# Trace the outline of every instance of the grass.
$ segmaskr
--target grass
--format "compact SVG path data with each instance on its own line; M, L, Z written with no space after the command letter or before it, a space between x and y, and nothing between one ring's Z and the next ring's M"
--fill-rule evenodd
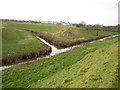
M28 51L37 50L37 49L42 47L42 43L33 36L28 32L22 30L18 28L17 27L15 24L7 23L3 22L2 27L2 43L3 41L2 45L3 45L2 49L3 53L3 57L15 55L14 54L22 53L20 52Z
M12 27L14 25L13 29L14 28L21 29L29 29L37 31L41 30L39 31L44 32L49 32L50 33L57 32L61 29L65 27L69 27L68 26L58 25L44 24L40 24L28 23L21 23L13 22L9 22L9 23Z
M71 41L80 40L84 40L92 38L99 37L97 36L96 35L96 31L94 30L85 30L85 28L77 28L73 26L58 25L42 24L25 23L8 22L3 22L2 29L3 29L2 32L3 36L2 34L3 44L3 57L9 56L20 53L26 51L36 50L37 49L42 47L41 42L34 37L28 32L21 30L23 29L27 29L34 30L34 31L47 33L47 35L51 36L57 40L69 41L73 40ZM99 36L108 36L106 35L116 34L112 32L100 31L99 31Z
M116 78L115 77L115 72L117 72L116 68L118 64L116 63L117 61L116 56L117 58L117 54L112 54L118 50L116 49L115 48L113 52L112 50L113 50L112 48L116 46L114 45L113 45L108 48L103 48L96 51L87 55L82 59L76 63L58 72L52 76L42 82L35 84L34 84L32 88L51 88L70 88L107 88L111 87L112 83ZM105 56L104 55L104 54L109 54ZM99 57L99 61L98 59ZM111 55L113 56L110 56Z
M117 53L118 45L118 38L108 40L91 44L89 46L85 46L71 50L67 52L60 54L50 58L41 60L35 63L34 63L18 66L3 70L3 76L2 74L3 82L3 88L56 88L102 88L110 88L117 87L117 80L116 80L118 64L117 60L118 52ZM44 24L23 23L7 22L3 22L2 28L3 47L3 55L4 57L9 56L26 51L37 50L38 48L42 48L42 43L33 36L28 32L21 30L24 29L32 30L34 31L46 33L57 40L70 41L80 40L84 40L101 36L106 36L114 34L118 34L114 32L99 31L99 36L96 36L96 30L87 30L84 28L77 28L73 26L56 25Z
M78 87L83 88L106 88L117 87L116 80L118 64L117 60L118 52L118 38L113 38L115 39L112 39L95 43L85 46L71 50L68 52L63 53L47 59L44 59L35 63L24 65L18 66L3 70L3 88L80 88Z
M84 28L79 28L72 26L68 27L70 28L65 28L56 33L53 34L53 37L57 37L55 38L63 40L66 41L68 41L73 40L71 41L76 40L86 40L92 38L101 37L102 36L106 36L114 34L117 34L114 32L109 32L100 30L102 31L99 31L98 36L97 35L97 31L95 30L87 30Z
M117 32L112 32L104 31L100 30L98 34L98 36L97 35L97 31L95 30L87 30L84 28L78 28L74 26L59 25L45 24L39 24L27 23L23 23L9 22L10 25L15 27L12 28L22 29L26 29L35 31L40 32L46 33L51 36L55 38L56 39L57 39L65 41L78 40L84 40L92 38L100 37L101 36L109 36L107 35L117 34Z

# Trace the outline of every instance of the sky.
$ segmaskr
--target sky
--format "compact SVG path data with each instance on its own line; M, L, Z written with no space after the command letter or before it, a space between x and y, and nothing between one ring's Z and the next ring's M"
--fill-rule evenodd
M91 25L97 24L106 25L104 26L111 25L117 25L118 23L118 4L119 0L1 0L0 9L1 13L0 14L0 19L7 19L24 20L37 20L44 21L48 20L57 21L61 21L73 23L81 23L79 22L84 21L88 24L93 24Z

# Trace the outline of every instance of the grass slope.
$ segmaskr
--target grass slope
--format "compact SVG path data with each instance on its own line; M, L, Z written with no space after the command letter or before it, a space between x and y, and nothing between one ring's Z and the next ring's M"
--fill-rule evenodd
M96 51L91 53L87 55L82 59L76 63L58 72L52 76L42 82L36 84L31 88L57 88L55 87L60 88L107 88L111 87L113 83L116 78L114 77L118 74L115 72L117 72L116 68L118 64L116 63L117 61L117 54L113 54L116 52L117 52L117 48L112 48L117 46L116 45L115 43L114 45L112 45L107 48L106 47L101 49L96 50Z
M55 88L69 88L67 87L74 88L82 87L87 88L87 87L92 88L99 88L101 87L106 88L113 87L117 87L116 80L118 64L117 59L118 54L117 50L118 44L118 38L116 38L114 39L108 40L91 44L89 46L85 46L78 48L75 49L65 53L60 54L50 58L41 60L36 63L32 63L30 64L18 66L3 70L3 88L42 88L40 87L48 88L46 87L50 88L54 87Z

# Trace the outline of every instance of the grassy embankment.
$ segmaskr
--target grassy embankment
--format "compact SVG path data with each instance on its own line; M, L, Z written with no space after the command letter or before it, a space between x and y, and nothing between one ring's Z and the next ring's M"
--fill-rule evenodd
M118 76L117 70L118 68L118 38L114 38L114 39L107 40L99 42L94 43L87 46L85 46L68 51L70 52L63 53L47 59L43 59L42 61L38 61L38 62L25 65L18 66L3 70L3 88L102 88L100 87L105 88L117 87L117 80L116 76Z
M43 48L47 49L48 47L41 42L41 41L37 39L30 33L22 30L18 28L17 27L15 24L7 23L3 22L2 25L2 44L3 48L2 46L3 62L1 63L6 64L10 63L8 64L15 62L20 60L18 59L24 59L28 58L28 59L33 57L36 55L31 55L35 53L34 52L38 51L40 53ZM26 55L28 56L25 56Z

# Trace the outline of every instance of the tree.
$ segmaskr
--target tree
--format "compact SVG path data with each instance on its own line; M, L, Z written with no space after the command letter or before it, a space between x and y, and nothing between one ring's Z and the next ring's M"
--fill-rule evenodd
M77 27L85 27L86 26L86 22L84 21L80 22L80 23L75 26Z
M80 25L81 24L85 26L86 24L86 22L85 21L81 21Z

